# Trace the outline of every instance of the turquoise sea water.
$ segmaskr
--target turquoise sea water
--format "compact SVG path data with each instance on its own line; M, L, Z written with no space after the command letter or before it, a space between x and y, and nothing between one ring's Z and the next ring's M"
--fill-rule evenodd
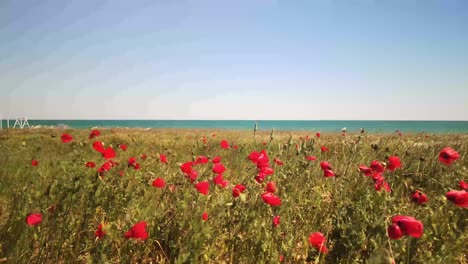
M468 121L360 121L356 120L350 121L346 120L340 121L313 121L275 120L261 121L256 121L258 125L258 130L305 130L316 131L339 132L343 127L347 128L349 132L358 131L361 127L371 132L393 132L397 130L404 132L417 132L440 133L468 133ZM231 129L250 130L254 128L255 121L247 120L29 120L30 126L37 125L55 126L60 124L64 124L74 128L84 129L94 127L127 127L150 128L196 128ZM3 120L3 128L7 128L6 120ZM10 120L10 127L13 127L14 120Z

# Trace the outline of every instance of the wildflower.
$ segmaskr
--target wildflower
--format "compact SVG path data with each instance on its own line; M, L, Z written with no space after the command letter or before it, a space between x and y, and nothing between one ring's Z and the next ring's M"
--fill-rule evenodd
M205 221L207 221L209 217L207 212L203 212L202 215L202 219Z
M209 189L210 185L208 181L203 181L205 182L200 182L196 184L195 183L195 187L198 191L200 193L204 195L207 195L209 193Z
M393 239L400 239L403 235L407 236L411 236L416 238L420 238L423 233L423 226L422 222L418 221L414 217L397 215L392 218L392 225L388 227L387 231L390 238Z
M212 169L213 172L217 174L221 174L225 172L226 170L226 168L221 163L217 163L216 165L215 163Z
M147 224L145 221L141 221L143 222L139 222L132 227L131 228L130 230L126 232L124 236L127 238L131 238L145 240L147 239L149 235L148 234L146 230Z
M462 180L460 181L459 182L459 187L463 189L464 190L468 190L468 183L467 183Z
M30 213L26 218L26 223L30 226L35 226L39 225L42 221L42 214L38 213Z
M268 192L266 192L262 194L262 197L263 201L271 206L280 206L282 202L281 199L272 193Z
M240 194L244 192L246 189L246 187L245 186L241 184L238 184L234 186L232 190L232 196L236 198L240 196Z
M157 178L152 182L152 186L156 187L157 188L164 188L165 184L166 184L164 180L165 179L163 179L159 177Z
M278 215L274 217L272 221L273 227L277 227L280 223L280 216Z
M280 166L284 164L285 163L277 158L275 158L274 161L275 164L280 165Z
M309 242L311 245L313 247L320 251L322 253L327 253L328 251L327 247L325 246L326 238L321 232L313 232L315 233L311 233L309 237Z
M456 191L458 190L453 190L446 193L446 198L457 206L464 208L468 208L468 192L467 192L464 190Z
M460 156L458 152L449 147L445 147L447 148L442 149L440 153L439 154L439 161L447 165L451 165L454 161L458 160Z
M160 154L159 157L161 163L168 163L167 157L163 154Z
M401 167L401 162L398 156L392 156L388 158L388 160L387 169L391 171L395 171L396 169Z
M386 170L385 169L384 165L376 160L375 160L371 162L370 169L371 167L372 171L382 173Z
M277 190L276 183L274 182L268 182L266 186L265 187L265 191L272 193L275 193Z
M219 156L217 156L212 159L212 163L217 164L215 163L220 163L221 159L221 157Z
M428 200L427 195L423 193L420 191L414 191L411 196L412 201L420 205L425 204Z
M95 137L100 136L100 132L97 130L92 130L89 136L89 139L91 139Z
M99 239L102 239L106 234L103 230L103 226L101 222L98 226L97 230L95 232L95 237Z
M68 143L72 141L73 139L73 138L70 134L64 133L61 136L61 141L64 143Z
M229 143L225 140L222 140L220 143L221 148L226 149L230 148L229 147Z
M223 175L221 174L219 174L213 178L213 182L217 185L223 188L227 187L228 183L229 182L223 179Z

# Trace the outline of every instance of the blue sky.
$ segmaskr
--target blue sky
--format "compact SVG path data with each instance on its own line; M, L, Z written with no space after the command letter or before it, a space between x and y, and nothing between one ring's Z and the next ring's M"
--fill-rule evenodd
M92 1L0 0L0 111L3 115L45 119L292 119L319 120L328 119L397 120L468 120L468 0L309 0L305 1L251 0Z

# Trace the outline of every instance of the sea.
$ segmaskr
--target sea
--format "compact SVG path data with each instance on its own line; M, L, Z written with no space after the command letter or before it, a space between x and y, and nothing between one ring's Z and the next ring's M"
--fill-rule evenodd
M301 130L327 132L340 132L344 127L349 132L357 132L363 127L366 131L380 133L390 133L398 130L404 133L417 133L421 132L432 133L468 133L468 121L371 121L349 120L315 120L313 121L305 120L207 120L28 120L30 126L61 126L65 125L75 129L89 129L94 127L105 128L181 128L222 129L253 130L256 123L258 130ZM7 129L7 120L2 120L2 127ZM10 129L14 126L15 120L10 120Z

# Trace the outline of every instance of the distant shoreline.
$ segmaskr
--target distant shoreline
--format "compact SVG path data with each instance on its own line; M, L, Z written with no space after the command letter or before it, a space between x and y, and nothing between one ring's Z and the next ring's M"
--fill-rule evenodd
M38 129L44 128L75 129L90 129L94 128L107 129L192 129L219 130L226 130L249 131L254 129L256 123L259 131L270 131L273 129L277 131L309 131L333 133L341 133L342 128L346 127L348 132L359 133L361 128L373 133L382 133L386 134L400 131L403 133L421 133L421 132L438 134L455 133L468 133L468 121L356 121L334 121L330 120L326 121L320 121L268 120L264 121L240 120L132 120L28 120L31 128ZM3 128L7 127L6 121L3 119ZM10 129L15 122L10 121Z

